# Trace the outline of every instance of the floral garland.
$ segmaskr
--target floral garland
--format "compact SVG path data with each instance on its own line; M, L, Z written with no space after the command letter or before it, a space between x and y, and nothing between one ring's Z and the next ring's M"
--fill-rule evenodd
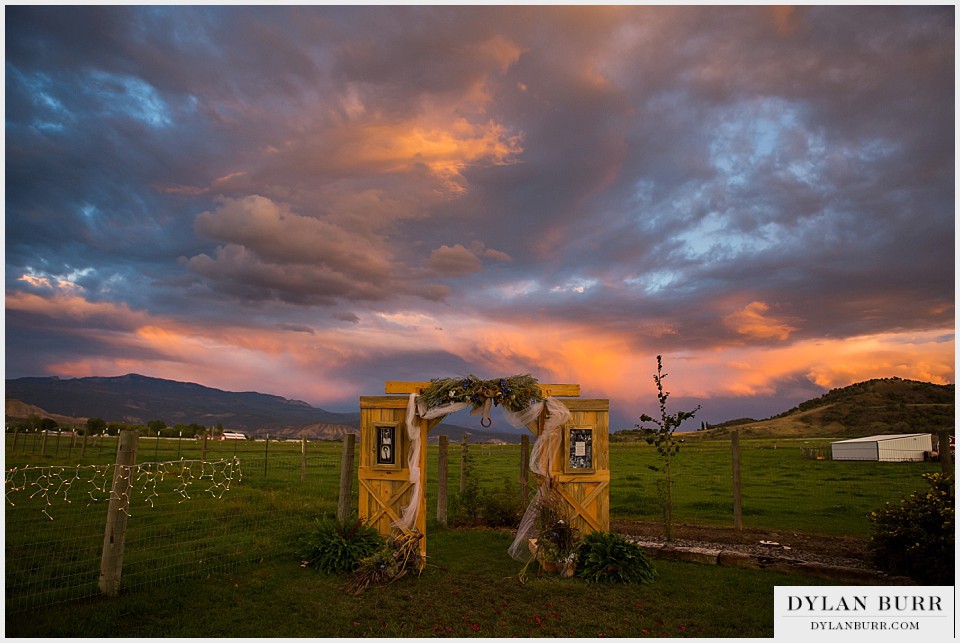
M516 414L543 399L537 379L528 374L505 378L482 380L473 375L462 378L444 378L431 380L431 385L419 394L419 401L427 408L434 408L447 404L468 402L476 409L486 406L488 398L496 406L501 405Z

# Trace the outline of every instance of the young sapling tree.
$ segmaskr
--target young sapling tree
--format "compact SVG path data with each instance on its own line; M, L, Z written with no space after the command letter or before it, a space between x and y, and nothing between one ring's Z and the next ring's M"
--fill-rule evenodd
M673 510L671 461L679 451L680 445L674 434L675 430L686 420L693 418L700 409L700 405L690 411L680 411L670 415L667 411L666 404L670 393L664 390L664 381L667 376L662 367L662 356L657 355L657 372L654 379L658 392L660 418L655 418L646 414L640 415L640 423L635 426L641 430L647 443L655 446L663 462L663 478L657 481L657 488L661 506L665 538L672 541ZM653 423L656 427L645 427L642 423ZM653 470L660 470L654 466Z

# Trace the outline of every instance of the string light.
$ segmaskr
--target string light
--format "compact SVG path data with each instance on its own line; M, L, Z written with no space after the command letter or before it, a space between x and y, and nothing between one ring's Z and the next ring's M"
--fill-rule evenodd
M49 510L53 507L53 501L61 499L69 505L74 501L70 499L86 492L87 506L111 499L114 493L114 473L130 481L126 492L118 497L121 509L129 516L129 509L135 496L145 496L143 502L152 508L163 487L157 487L169 479L174 485L173 492L180 496L178 503L191 499L189 491L190 485L210 483L202 490L219 499L230 490L231 483L242 481L240 458L234 457L217 461L187 460L164 462L149 462L131 466L121 465L33 466L14 467L5 471L5 499L11 507L26 493L28 500L38 499L44 503L40 511L51 520L55 519Z

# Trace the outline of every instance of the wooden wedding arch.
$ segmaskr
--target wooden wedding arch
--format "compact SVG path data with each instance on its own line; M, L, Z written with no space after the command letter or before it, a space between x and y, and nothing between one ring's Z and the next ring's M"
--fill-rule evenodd
M429 432L444 418L426 419L410 412L414 399L432 383L387 381L384 396L360 396L361 424L358 475L358 512L360 518L386 536L397 531L417 531L424 537L420 540L421 554L426 555L427 473L426 450ZM555 490L568 506L573 525L583 533L609 530L609 399L580 399L580 384L538 384L542 397L554 404L561 402L570 415L560 427L548 424L546 409L525 425L540 441L541 472L547 473L538 482ZM402 519L416 516L404 525ZM531 468L536 474L535 462L531 462Z

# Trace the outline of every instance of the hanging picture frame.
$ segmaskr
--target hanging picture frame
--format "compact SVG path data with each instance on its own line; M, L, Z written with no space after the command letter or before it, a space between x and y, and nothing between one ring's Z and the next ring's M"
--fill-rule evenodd
M569 426L565 428L564 441L565 464L564 468L566 473L593 473L595 469L593 449L594 439L594 426Z
M379 422L374 424L374 451L373 464L376 469L398 470L402 468L402 451L401 447L402 433L399 429L399 423L391 423Z

